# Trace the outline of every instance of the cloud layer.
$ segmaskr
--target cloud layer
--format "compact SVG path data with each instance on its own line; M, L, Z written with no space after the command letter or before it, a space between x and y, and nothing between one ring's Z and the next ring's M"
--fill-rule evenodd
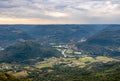
M0 23L8 22L11 23L27 23L49 24L53 24L51 23L57 24L64 23L62 24L68 23L75 24L73 23L82 24L86 24L84 23L91 24L96 24L103 23L101 24L107 23L105 24L111 23L109 24L116 23L120 24L120 0L0 0ZM17 22L15 21L16 19L17 21Z

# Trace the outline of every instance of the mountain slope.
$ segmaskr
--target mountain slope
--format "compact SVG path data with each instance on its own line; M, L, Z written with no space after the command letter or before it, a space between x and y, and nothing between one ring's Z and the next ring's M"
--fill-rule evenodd
M30 39L28 40L32 39L32 37L22 30L15 28L10 25L0 25L0 46L4 46L2 47L7 46L8 46L8 45L17 41L20 40L25 39L23 40L27 40Z
M36 43L28 41L24 42L20 42L14 45L8 47L4 50L0 52L0 62L4 62L13 63L11 62L18 63L24 63L29 62L27 63L32 62L32 59L37 60L41 60L45 58L54 57L60 57L61 55L59 52L51 48L45 47L42 46Z
M83 52L88 54L89 53L91 55L100 55L115 56L120 56L120 25L111 25L105 29L96 35L95 35L90 38L85 42L80 44L77 44L77 45L79 49L85 51Z
M95 35L87 40L87 43L90 44L104 45L107 46L116 45L120 45L120 25L111 25L105 29L103 29L105 30L99 33L100 34Z

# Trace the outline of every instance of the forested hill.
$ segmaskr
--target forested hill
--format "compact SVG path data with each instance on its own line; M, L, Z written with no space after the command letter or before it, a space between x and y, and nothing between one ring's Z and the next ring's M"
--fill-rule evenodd
M0 25L0 46L4 47L16 42L20 40L30 40L33 38L31 36L22 30L12 27L14 26L8 25Z
M115 45L113 46L119 45L120 47L120 25L111 25L99 33L95 35L88 39L86 43L91 44L103 45L108 46Z
M39 60L39 61L44 59L45 58L54 57L58 57L62 56L58 51L52 48L42 46L39 44L34 42L28 41L24 41L26 42L19 42L6 48L6 49L0 52L0 62L13 63L24 63L24 64L28 63L32 63L32 61L30 60L34 59L35 61Z
M80 44L81 43L76 44L80 50L84 50L84 52L94 55L100 55L115 56L120 56L120 25L111 25L105 29L97 34L91 37L85 42Z

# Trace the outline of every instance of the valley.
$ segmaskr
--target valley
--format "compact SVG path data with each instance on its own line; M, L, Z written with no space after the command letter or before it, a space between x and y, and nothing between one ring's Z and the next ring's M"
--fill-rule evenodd
M4 73L11 75L16 78L25 81L120 81L119 74L120 76L120 58L119 60L120 54L120 25L1 25L0 28L0 71L4 76Z

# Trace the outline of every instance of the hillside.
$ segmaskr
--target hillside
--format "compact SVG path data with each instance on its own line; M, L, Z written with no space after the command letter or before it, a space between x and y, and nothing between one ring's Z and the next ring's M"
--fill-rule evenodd
M13 43L20 40L31 40L32 38L32 37L22 30L15 28L10 25L0 25L0 46L5 47L11 44L12 43Z
M15 63L22 63L26 64L24 63L28 63L32 62L31 63L37 60L43 60L44 58L55 57L59 57L62 55L56 50L51 48L45 47L33 42L27 41L25 42L20 42L8 47L4 50L0 52L0 62Z
M8 74L1 72L0 73L0 81L31 81L27 79L26 80L20 79L17 78Z
M79 49L84 51L84 53L86 53L92 55L90 54L95 55L100 55L115 56L120 56L120 25L111 25L105 29L97 34L91 37L85 42L80 44L81 43L75 44L77 45Z
M120 34L119 36L120 30L120 25L116 25L112 26L112 25L108 27L101 32L99 34L95 35L87 40L87 43L90 44L94 44L106 46L110 46L113 45L114 46L119 45L120 47Z

